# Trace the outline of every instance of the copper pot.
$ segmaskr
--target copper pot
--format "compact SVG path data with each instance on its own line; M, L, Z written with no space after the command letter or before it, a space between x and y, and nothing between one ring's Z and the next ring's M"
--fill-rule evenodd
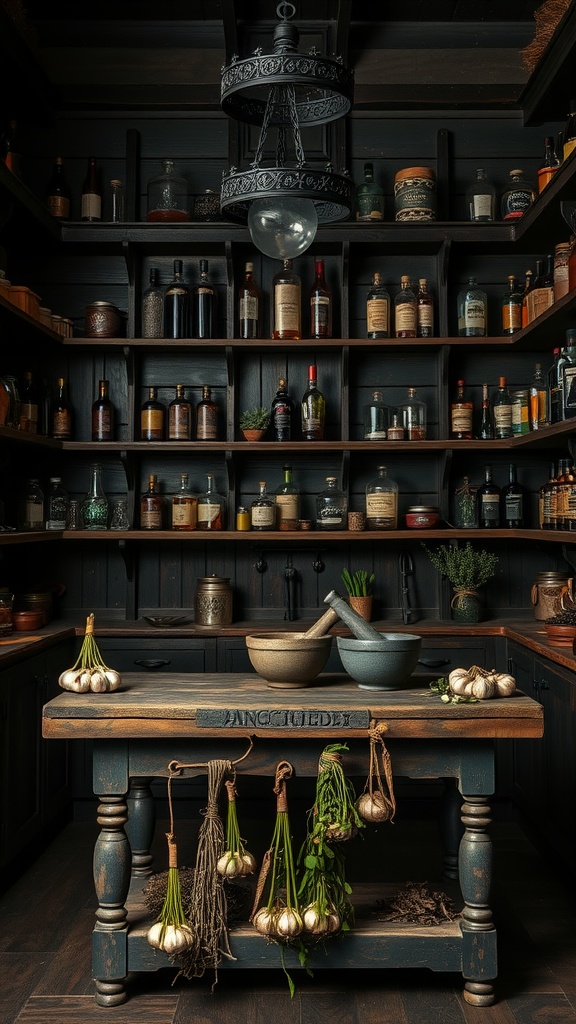
M96 301L85 307L85 337L117 337L122 335L124 323L122 313L114 304L106 301Z

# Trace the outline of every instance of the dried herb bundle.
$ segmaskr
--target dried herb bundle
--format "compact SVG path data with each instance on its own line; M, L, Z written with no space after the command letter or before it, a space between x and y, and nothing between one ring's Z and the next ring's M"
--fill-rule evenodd
M378 901L377 921L401 921L429 926L441 924L453 920L460 915L454 908L452 899L445 893L440 891L431 891L426 883L407 883L406 887L388 900Z

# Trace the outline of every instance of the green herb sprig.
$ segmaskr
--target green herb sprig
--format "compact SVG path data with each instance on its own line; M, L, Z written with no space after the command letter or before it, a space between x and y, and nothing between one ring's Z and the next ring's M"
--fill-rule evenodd
M441 677L430 683L429 687L432 695L439 696L442 702L454 704L469 703L477 703L478 699L472 696L460 695L453 693L448 681L445 677Z
M456 544L446 545L441 545L433 549L423 545L428 556L434 567L442 576L447 578L454 587L463 589L476 588L481 586L494 576L498 558L495 554L482 550L475 550L469 540L463 548Z
M375 580L375 574L364 570L356 570L351 573L347 568L343 568L341 578L349 595L358 597L369 596L373 594L373 587Z

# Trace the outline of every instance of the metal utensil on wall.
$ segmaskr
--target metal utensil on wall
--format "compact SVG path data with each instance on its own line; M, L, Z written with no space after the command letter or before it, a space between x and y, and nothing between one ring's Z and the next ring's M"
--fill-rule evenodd
M402 617L403 624L409 624L415 621L415 614L411 607L410 578L415 575L415 570L412 555L407 551L402 551L399 557L399 601Z

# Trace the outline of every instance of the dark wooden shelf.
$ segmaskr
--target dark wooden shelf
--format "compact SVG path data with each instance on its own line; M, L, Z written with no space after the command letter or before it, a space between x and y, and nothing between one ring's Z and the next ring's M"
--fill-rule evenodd
M575 93L574 78L574 68L576 60L576 6L572 3L559 23L551 40L530 77L519 98L519 104L524 112L524 121L527 126L537 125L550 120L555 121L563 119L568 114L567 103Z
M60 239L60 224L48 211L38 198L21 179L14 175L0 160L0 188L4 193L18 208L18 212L24 216L28 221L33 220L35 228L41 228L46 237L56 240Z
M14 531L0 531L0 546L9 546L25 544L50 542L62 539L63 533L59 531L32 531L26 532Z
M6 326L6 331L13 340L25 340L27 344L34 342L61 344L62 336L47 327L38 320L28 314L6 299L0 288L0 317Z
M55 535L66 540L120 540L125 541L203 543L229 541L251 544L259 548L276 547L288 541L315 546L326 543L356 543L364 541L431 541L443 543L449 540L460 540L517 539L547 541L555 543L576 543L576 532L562 531L546 531L538 529L461 529L440 527L435 529L412 529L349 531L296 530L242 531L231 530L211 531L142 530L136 529L123 531L103 530L66 530Z
M9 426L2 425L0 428L0 441L7 441L19 444L43 448L58 449L62 449L62 442L56 439L37 434L31 433Z

